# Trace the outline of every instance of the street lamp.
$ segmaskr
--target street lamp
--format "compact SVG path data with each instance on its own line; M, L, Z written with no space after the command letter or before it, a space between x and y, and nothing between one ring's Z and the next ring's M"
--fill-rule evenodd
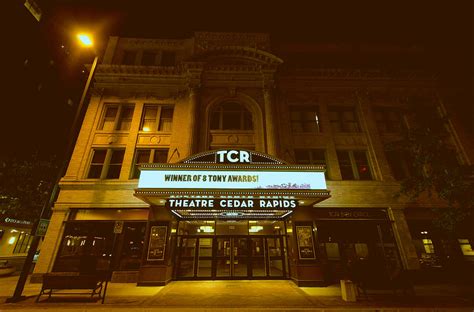
M76 135L80 126L80 122L79 121L86 97L95 72L98 61L98 55L96 54L85 86L78 106L76 110L73 122L68 136L69 140L64 158L53 187L51 189L49 195L49 199L43 206L39 220L48 218L48 214L53 204L56 199L59 188L59 182L66 172L68 164L72 154L76 139ZM23 290L40 240L42 236L37 235L38 222L36 222L33 227L31 232L34 236L27 255L13 295L12 297L7 298L6 302L11 303L18 302L27 298L22 295ZM82 46L90 48L93 47L93 41L91 36L85 33L81 33L76 36Z

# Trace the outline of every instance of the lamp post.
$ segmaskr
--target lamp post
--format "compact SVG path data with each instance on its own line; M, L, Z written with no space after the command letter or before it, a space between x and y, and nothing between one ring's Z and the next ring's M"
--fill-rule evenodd
M39 220L48 218L48 215L55 200L56 200L59 189L59 182L66 172L70 157L71 157L75 143L78 130L81 124L80 119L81 114L90 85L94 76L98 60L98 55L96 54L86 83L69 132L67 149L64 155L62 163L57 175L54 186L51 189L49 193L49 200L44 204L38 221L34 225L31 232L34 236L27 255L14 292L12 297L7 298L6 302L11 303L18 302L27 298L22 294L26 281L32 265L33 259L42 236L37 235L37 231ZM77 35L77 38L82 45L86 47L92 47L93 43L92 38L86 34L82 33Z

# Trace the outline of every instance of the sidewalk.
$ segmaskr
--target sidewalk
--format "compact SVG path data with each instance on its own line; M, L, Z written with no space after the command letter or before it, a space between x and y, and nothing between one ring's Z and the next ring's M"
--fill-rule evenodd
M0 311L13 310L22 311L53 310L73 312L78 311L121 309L127 309L127 312L142 311L240 311L244 310L253 311L268 311L272 310L297 311L312 311L337 310L348 308L354 311L396 311L400 309L404 311L442 311L473 311L472 289L451 285L441 285L419 286L415 288L416 297L396 296L389 292L370 294L368 299L362 299L354 303L349 303L342 300L339 286L321 287L298 287L290 281L285 280L235 281L179 281L173 282L163 287L138 287L134 284L110 283L107 292L105 304L101 305L99 301L91 301L88 296L53 296L49 301L45 295L38 304L34 302L41 288L40 284L27 284L23 294L30 297L26 300L15 304L5 304L5 299L13 294L18 276L0 278Z

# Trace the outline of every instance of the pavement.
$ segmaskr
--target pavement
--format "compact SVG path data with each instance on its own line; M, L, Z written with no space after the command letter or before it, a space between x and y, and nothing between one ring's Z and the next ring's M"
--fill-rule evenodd
M31 311L52 310L72 312L81 311L109 311L113 309L128 310L125 312L180 311L335 311L350 309L354 311L407 311L474 311L473 288L452 284L430 285L420 285L415 287L416 296L395 295L389 291L370 292L367 298L359 298L357 302L346 302L341 299L341 288L337 285L325 287L297 287L293 282L286 280L205 281L174 281L163 287L139 287L131 283L110 283L104 304L85 295L53 296L50 300L44 295L39 303L34 303L42 284L26 284L23 294L27 299L17 303L2 303L13 294L18 276L0 277L0 312L13 310L25 312Z

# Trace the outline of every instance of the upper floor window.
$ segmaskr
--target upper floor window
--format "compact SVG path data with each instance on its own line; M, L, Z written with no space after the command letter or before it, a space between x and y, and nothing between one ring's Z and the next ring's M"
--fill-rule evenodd
M210 130L253 130L252 114L242 105L238 103L231 102L218 105L211 111L210 120Z
M133 170L131 176L132 179L137 179L140 175L140 170L138 169L141 164L152 163L167 163L168 153L168 149L137 149L135 154Z
M137 55L136 51L129 50L125 50L123 51L122 64L125 65L135 65L136 55Z
M408 158L406 154L401 151L395 150L386 150L385 152L386 158L392 173L392 176L397 180L402 180L406 178L411 175L410 163L407 158Z
M93 149L93 153L91 162L88 173L87 178L94 179L118 179L120 175L125 149L106 149L96 148L98 149Z
M148 132L161 131L172 131L172 124L174 108L171 106L162 105L154 104L146 104L143 110L141 123L140 130Z
M173 51L162 51L161 56L161 65L164 66L174 66L176 63L176 53Z
M321 132L320 116L319 111L319 107L315 105L309 106L295 106L290 106L290 120L292 132L296 133L299 132L304 132L317 133Z
M402 128L402 115L400 110L396 108L390 107L386 107L376 106L378 107L373 107L374 117L377 127L378 131L381 133L397 133L401 132Z
M366 151L358 150L360 151L338 150L337 155L342 178L344 180L373 180L372 175L368 160Z
M326 166L327 163L326 158L326 154L324 149L296 149L294 150L295 154L295 160L297 164L303 164L322 165ZM325 175L327 176L326 172Z
M360 128L356 113L355 107L345 106L328 106L328 111L331 127L333 132L360 132Z
M141 64L141 65L148 66L154 66L156 63L156 57L157 53L154 51L143 51L142 55Z
M106 104L104 107L104 111L100 122L97 130L107 130L111 131L116 130L129 130L132 122L134 108L133 105L127 104Z

